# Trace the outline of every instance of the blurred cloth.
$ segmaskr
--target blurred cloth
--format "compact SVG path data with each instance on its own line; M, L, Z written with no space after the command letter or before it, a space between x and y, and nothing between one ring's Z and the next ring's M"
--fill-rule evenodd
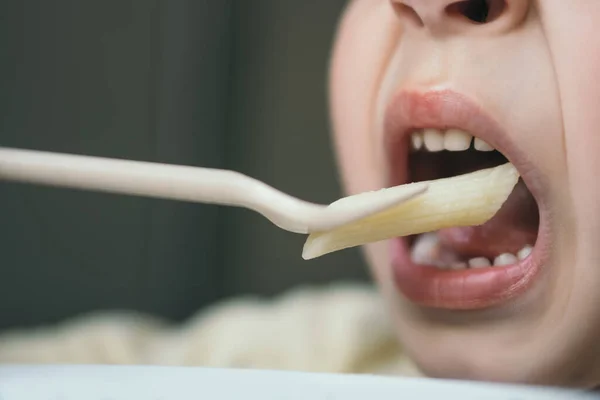
M418 371L403 353L396 340L382 301L375 290L370 286L352 285L336 285L325 288L303 288L294 290L274 300L262 300L254 298L240 298L218 304L201 312L182 325L171 326L152 317L127 313L104 313L85 316L50 327L6 332L0 335L0 363L120 364L223 367L290 370L311 372L362 373L409 376L419 376Z

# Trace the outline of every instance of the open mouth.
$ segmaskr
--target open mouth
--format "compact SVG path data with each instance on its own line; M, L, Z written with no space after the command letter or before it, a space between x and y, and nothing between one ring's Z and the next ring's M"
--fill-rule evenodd
M528 288L542 263L542 252L537 250L541 222L539 204L525 181L521 178L499 211L483 225L445 228L438 231L392 240L392 253L394 273L398 288L411 301L429 307L456 309L474 309L488 307L508 300ZM447 92L403 94L393 103L386 116L388 155L390 159L390 180L392 185L451 177L501 165L520 159L521 155L495 123L474 106L459 95ZM523 162L512 162L518 170L523 166ZM503 153L495 148L496 143L502 146Z

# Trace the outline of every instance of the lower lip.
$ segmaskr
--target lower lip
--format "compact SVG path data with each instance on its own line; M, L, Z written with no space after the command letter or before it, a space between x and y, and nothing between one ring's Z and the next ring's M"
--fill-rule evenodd
M540 220L540 233L533 251L528 257L514 264L506 266L475 269L453 270L442 270L432 266L419 265L412 262L410 255L410 251L406 238L395 238L390 241L391 246L392 264L395 283L400 292L409 300L418 305L430 308L457 310L475 310L498 306L509 301L523 293L531 287L541 268L545 254L546 242L542 227L543 223Z

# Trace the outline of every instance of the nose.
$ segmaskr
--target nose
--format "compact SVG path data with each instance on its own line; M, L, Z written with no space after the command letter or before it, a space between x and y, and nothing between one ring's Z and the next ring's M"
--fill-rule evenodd
M530 7L530 0L402 0L390 0L397 15L405 24L426 29L435 34L452 33L474 31L480 32L493 30L498 31L510 30L522 23Z

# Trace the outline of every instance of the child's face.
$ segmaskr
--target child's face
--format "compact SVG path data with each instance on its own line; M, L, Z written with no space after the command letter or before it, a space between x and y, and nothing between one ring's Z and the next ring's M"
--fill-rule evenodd
M411 135L418 128L459 128L495 147L517 167L526 184L519 184L499 214L483 227L443 230L428 238L397 239L365 246L368 260L393 313L396 330L408 353L429 376L565 385L591 386L600 383L600 132L600 37L596 23L600 20L600 0L467 0L355 0L350 4L339 28L331 70L331 105L337 156L347 192L356 193L414 180L433 179L500 164L494 153L472 150L431 152L442 145L447 149L464 148L464 133L442 134L431 131L425 134L425 149L411 152ZM486 267L486 261L505 253L517 255L501 258L507 265ZM531 256L527 254L527 245L535 245ZM481 268L464 268L470 261ZM416 250L411 242L417 241L422 249Z

